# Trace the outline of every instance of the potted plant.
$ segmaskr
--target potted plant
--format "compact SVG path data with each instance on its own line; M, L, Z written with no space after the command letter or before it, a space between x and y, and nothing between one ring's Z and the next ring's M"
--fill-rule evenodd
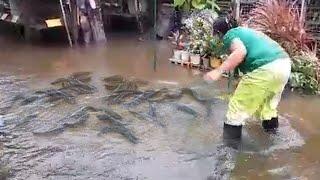
M206 69L210 68L210 59L207 57L202 57L202 64L204 69Z
M217 67L221 66L222 62L222 59L220 57L214 56L210 56L210 66L213 68L219 68Z
M181 54L181 63L188 63L190 60L190 53L188 51L184 50L183 50Z
M188 50L191 54L191 64L196 65L200 65L201 63L201 57L205 57L210 51L210 42L212 38L212 28L210 23L211 21L205 19L215 18L214 17L216 16L214 14L206 13L208 14L203 13L199 13L198 16L193 17L193 19L191 19L187 25L188 31L189 31L190 45L188 46ZM203 18L205 17L211 17L209 18Z
M191 54L190 57L190 61L192 65L200 65L201 59L200 54Z
M173 62L179 62L177 63L181 62L183 57L182 58L184 51L185 53L184 49L183 42L184 37L182 33L179 31L177 31L172 33L172 38L171 38L173 46L174 44L175 46L173 50L173 57L169 60ZM184 57L185 59L185 54Z
M221 56L223 55L223 42L221 41L219 37L215 36L216 37L213 37L211 41L210 52L210 66L213 68L217 68L222 64L222 60Z
M190 43L190 47L189 45L188 50L190 53L190 63L193 65L199 65L200 63L201 58L200 55L201 51L200 50L201 46L201 42L202 41L193 39Z

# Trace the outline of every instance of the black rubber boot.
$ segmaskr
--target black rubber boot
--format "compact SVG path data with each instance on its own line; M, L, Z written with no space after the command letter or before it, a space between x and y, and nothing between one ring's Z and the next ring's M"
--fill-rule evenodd
M268 132L269 131L274 131L279 127L278 118L279 117L275 117L275 118L270 119L272 120L263 120L262 122L262 126L264 129L264 130Z
M242 130L242 126L235 126L224 123L224 127L223 136L224 139L239 139L241 138Z
M225 145L232 148L237 149L239 148L242 132L242 126L235 126L229 125L224 123L223 136L223 140Z

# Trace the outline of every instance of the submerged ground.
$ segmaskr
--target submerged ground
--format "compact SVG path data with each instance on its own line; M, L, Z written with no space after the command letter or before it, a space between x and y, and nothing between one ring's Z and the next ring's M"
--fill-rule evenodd
M293 93L286 93L280 107L280 127L277 134L267 134L262 131L259 122L251 120L245 128L241 146L238 150L223 146L221 137L224 114L226 110L226 102L222 99L227 92L226 81L211 85L201 81L201 73L196 70L189 70L167 62L172 50L166 41L157 41L155 47L151 41L138 41L136 37L130 34L114 34L108 41L108 45L72 49L58 45L28 44L5 37L0 38L0 155L0 176L6 176L10 179L154 179L192 180L205 179L317 179L319 172L320 124L317 118L320 101L317 97L303 97ZM157 49L157 59L154 58L154 47Z

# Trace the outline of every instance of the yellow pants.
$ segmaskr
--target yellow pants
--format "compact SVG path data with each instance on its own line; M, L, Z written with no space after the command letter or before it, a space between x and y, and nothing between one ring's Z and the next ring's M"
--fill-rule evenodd
M291 70L291 62L289 58L283 59L278 59L259 68L251 72L244 75L239 84L233 96L231 97L228 108L227 117L225 123L231 125L237 126L244 125L247 119L253 116L261 120L269 120L272 118L277 116L277 107L280 101L282 93L287 82L289 78Z

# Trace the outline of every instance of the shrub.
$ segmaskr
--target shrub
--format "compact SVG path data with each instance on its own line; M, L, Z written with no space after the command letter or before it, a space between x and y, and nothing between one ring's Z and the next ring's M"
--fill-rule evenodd
M320 89L320 70L319 61L314 53L312 53L310 49L313 39L311 35L306 32L304 20L300 18L299 8L294 6L289 0L267 0L257 4L256 8L251 11L249 17L251 17L248 21L248 26L263 32L279 43L290 55L293 63L292 68L292 73L290 77L289 85L294 89L302 90L303 92L311 94L318 94Z
M284 47L291 56L295 56L302 50L309 50L309 46L312 41L312 38L310 34L306 33L304 22L303 19L301 22L300 19L299 8L295 7L290 1L284 0L268 0L257 4L256 8L251 11L250 16L250 20L249 27L256 29L265 33L278 42Z
M305 93L312 94L319 94L320 90L320 65L319 60L314 53L310 52L303 52L299 55L297 55L292 58L293 63L292 67L292 71L289 82L290 86L294 89L301 90Z

